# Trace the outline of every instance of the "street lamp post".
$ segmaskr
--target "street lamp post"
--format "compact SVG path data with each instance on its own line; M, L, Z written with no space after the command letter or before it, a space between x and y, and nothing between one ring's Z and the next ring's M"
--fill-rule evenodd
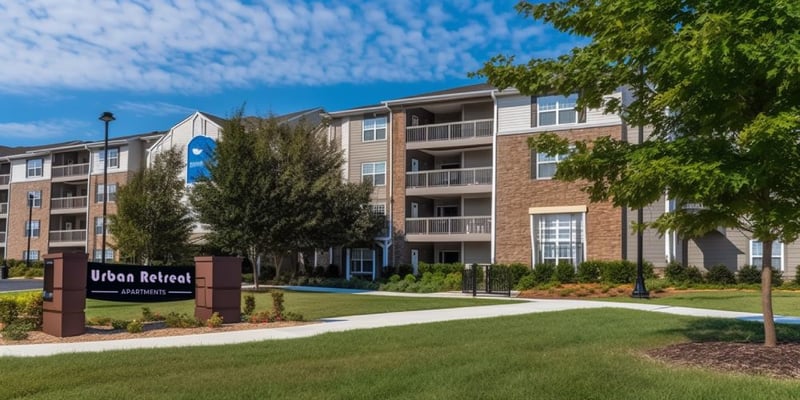
M649 292L646 288L643 273L643 233L642 229L643 219L643 208L639 207L637 211L638 228L637 237L637 273L635 285L632 294L632 298L642 298L649 299ZM639 144L641 145L644 140L644 129L640 125L638 133Z
M104 144L104 155L103 178L104 185L103 210L103 222L102 245L102 264L106 264L106 248L107 214L107 208L108 194L109 194L107 182L108 158L108 141L109 123L115 120L113 113L106 111L99 117L99 120L103 121L105 125Z
M27 230L27 241L26 264L26 268L30 269L31 259L30 255L31 251L32 223L32 212L34 199L34 195L31 191L28 194L28 200L29 216Z

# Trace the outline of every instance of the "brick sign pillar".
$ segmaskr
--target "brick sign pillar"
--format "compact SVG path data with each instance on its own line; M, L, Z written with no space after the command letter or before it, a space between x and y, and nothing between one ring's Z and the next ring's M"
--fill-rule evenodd
M44 256L45 263L43 297L43 323L42 328L43 332L56 337L64 337L80 335L85 332L86 281L87 277L87 255L79 253L58 253Z
M202 320L207 320L215 311L219 314L225 323L232 323L239 322L241 317L241 259L236 257L201 256L195 258L196 273L195 271L196 298L195 317Z

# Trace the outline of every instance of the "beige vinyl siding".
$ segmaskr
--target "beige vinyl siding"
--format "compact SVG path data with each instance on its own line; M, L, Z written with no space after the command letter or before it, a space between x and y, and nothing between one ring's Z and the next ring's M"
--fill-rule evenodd
M531 100L530 96L505 96L497 98L498 110L498 134L502 134L506 132L520 131L531 127Z
M463 207L462 216L489 216L491 213L491 199L488 197L484 198L465 198L463 201Z
M604 114L602 109L593 109L589 108L591 109L587 109L586 116L586 124L593 125L602 125L620 123L622 122L620 117L616 114ZM622 96L621 93L616 93L612 95L606 96L604 97L608 98L612 98L621 99Z
M10 182L13 183L47 180L51 179L51 169L52 163L50 154L42 154L40 155L31 156L25 159L16 159L11 161L11 173ZM33 159L42 159L42 176L38 177L26 177L27 171L27 160L31 160Z
M463 120L466 121L488 119L492 119L494 116L493 102L484 102L482 103L473 103L465 104L462 109L463 113Z
M463 154L463 168L469 168L492 167L492 151L488 149L487 150L471 151L465 151Z
M688 240L687 245L687 264L696 266L701 269L708 269L717 264L725 264L730 270L735 270L749 262L749 239L740 232L735 230L727 230L724 235L718 231L713 231L702 237Z
M386 200L391 173L391 167L388 161L388 140L368 142L363 142L362 137L362 131L363 121L359 118L352 118L349 124L350 128L349 171L349 180L353 182L361 182L362 163L386 162L386 184L383 186L375 186L372 196L373 200Z
M489 264L491 261L490 249L491 247L490 242L464 242L462 259L465 265L470 265L474 263L483 264Z

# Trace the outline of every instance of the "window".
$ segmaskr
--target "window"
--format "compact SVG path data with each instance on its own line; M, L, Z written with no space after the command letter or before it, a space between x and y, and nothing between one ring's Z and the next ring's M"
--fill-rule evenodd
M763 249L762 242L753 240L750 240L750 265L752 265L760 268L762 266L763 256ZM783 243L774 240L772 250L772 268L778 270L783 270Z
M108 164L108 168L119 168L119 148L108 148L108 157L109 161ZM103 165L103 161L105 156L105 151L101 149L98 153L98 160L101 166Z
M584 213L575 213L573 214L552 214L532 215L534 258L534 264L548 263L557 264L561 262L568 262L575 266L583 261L585 238L583 228Z
M362 164L362 181L367 181L371 182L374 186L384 186L385 184L386 171L385 170L385 162L376 162L372 163L366 163Z
M568 157L568 154L562 154L552 155L545 153L536 153L535 158L535 170L534 175L536 179L551 179L555 175L558 163L562 161Z
M117 189L117 184L108 184L108 202L115 202ZM102 203L105 191L105 185L97 185L96 188L96 200L95 198L96 203Z
M29 255L27 250L24 250L22 255L22 259L24 260L28 260L35 261L39 259L39 251L37 250L31 250Z
M39 177L43 176L43 159L32 159L26 161L27 168L26 177Z
M357 248L351 250L350 262L351 266L350 270L352 275L372 275L373 271L373 250L368 248Z
M370 206L372 214L378 216L385 216L386 214L386 205L381 203L382 204L371 204Z
M96 262L102 262L103 260L103 253L102 249L95 249L93 252L93 261ZM109 248L106 248L105 253L105 260L113 260L114 258L114 253L113 249Z
M576 108L577 94L573 94L569 96L548 96L538 97L536 103L538 114L538 126L543 126L569 124L578 122L578 112Z
M32 221L26 221L24 235L24 237L40 237L40 220L34 220Z
M102 217L95 217L95 226L94 231L95 229L95 235L99 235L103 234L105 224L103 222L104 218Z
M27 195L28 202L32 203L28 205L34 208L41 208L42 204L42 192L40 191L29 191Z
M364 119L363 124L362 140L365 142L372 141L385 140L386 138L387 119L386 115L381 117L372 118L368 119Z

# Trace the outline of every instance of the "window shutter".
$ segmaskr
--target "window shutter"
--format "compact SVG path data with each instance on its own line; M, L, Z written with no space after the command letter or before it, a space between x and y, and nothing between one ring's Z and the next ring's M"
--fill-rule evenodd
M537 127L538 125L538 112L537 97L533 96L531 96L531 127Z
M580 123L586 123L586 111L587 113L586 107L581 107L583 108L578 109L578 118L577 122Z
M537 154L535 150L531 150L530 153L530 179L534 180L537 179Z

